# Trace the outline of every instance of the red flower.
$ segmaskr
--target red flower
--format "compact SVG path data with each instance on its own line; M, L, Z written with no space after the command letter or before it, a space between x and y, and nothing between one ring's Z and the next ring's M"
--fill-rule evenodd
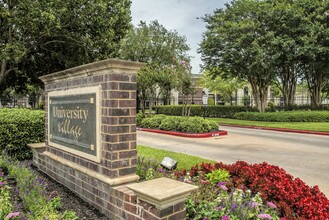
M198 176L203 179L205 173L206 174L216 169L226 169L230 174L233 187L239 187L244 186L250 189L254 193L260 192L262 198L265 202L270 201L276 204L278 209L287 220L296 219L312 219L316 220L329 219L329 201L317 186L313 187L309 187L300 178L295 178L291 175L287 174L285 170L277 166L271 165L265 162L258 164L249 164L243 161L239 161L234 164L228 165L221 163L209 164L211 163L202 163L191 168L190 175L191 177Z

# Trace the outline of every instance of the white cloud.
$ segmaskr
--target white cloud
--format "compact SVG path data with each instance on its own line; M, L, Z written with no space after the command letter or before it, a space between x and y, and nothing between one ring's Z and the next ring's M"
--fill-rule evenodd
M160 24L161 24L170 30L176 30L179 34L187 37L187 42L191 48L189 53L192 57L192 72L197 74L200 70L201 61L200 56L197 52L198 46L202 39L202 34L205 30L205 24L201 19L197 19L197 17L201 18L208 14L212 13L216 8L222 8L227 0L132 0L132 9L131 7L133 24L136 25L142 20L148 22L154 20L158 20Z

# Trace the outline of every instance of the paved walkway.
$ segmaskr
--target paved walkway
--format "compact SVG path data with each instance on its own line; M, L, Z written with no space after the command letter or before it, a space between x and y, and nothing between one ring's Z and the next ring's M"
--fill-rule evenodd
M309 185L318 185L322 191L329 197L329 136L324 136L305 134L300 134L270 131L240 128L225 127L220 126L230 133L226 136L201 139L189 138L185 138L146 132L137 131L137 143L141 145L149 146L198 156L226 163L233 163L239 160L245 161L249 163L259 163L265 161L271 164L280 166L295 177L299 177Z

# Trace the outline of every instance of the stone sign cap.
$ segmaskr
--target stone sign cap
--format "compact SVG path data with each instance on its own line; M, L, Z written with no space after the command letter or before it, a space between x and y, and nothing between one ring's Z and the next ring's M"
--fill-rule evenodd
M127 185L127 189L128 188L135 192L138 198L155 206L160 209L163 209L170 206L178 203L184 201L187 196L193 191L199 187L193 185L181 182L167 178L163 177L161 178L155 179L148 181L137 183Z
M41 80L46 84L50 83L51 82L66 79L71 79L77 77L93 75L101 74L103 70L104 71L112 70L113 71L123 71L126 73L134 73L138 71L139 69L145 65L145 63L136 62L128 61L117 59L108 59L104 60L79 66L68 69L50 74L39 77L40 81Z

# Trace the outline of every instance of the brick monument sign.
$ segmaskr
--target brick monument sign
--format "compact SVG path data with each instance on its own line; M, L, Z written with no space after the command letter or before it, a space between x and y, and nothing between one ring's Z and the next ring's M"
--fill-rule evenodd
M185 219L184 198L196 187L164 178L149 182L136 183L139 178L136 174L136 73L144 65L140 63L109 59L69 69L40 77L45 85L45 143L35 144L29 144L33 152L33 162L40 170L67 187L84 200L97 208L111 219ZM161 183L172 187L167 191L159 190ZM166 194L160 196L158 191Z

